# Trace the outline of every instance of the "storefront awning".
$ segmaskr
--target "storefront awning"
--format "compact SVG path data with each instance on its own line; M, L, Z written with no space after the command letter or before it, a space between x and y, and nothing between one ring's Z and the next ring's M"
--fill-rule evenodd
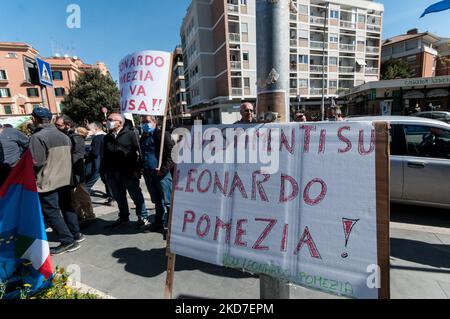
M445 97L449 96L449 91L445 89L434 89L436 90L432 90L427 93L427 97L430 98Z
M425 94L423 92L415 90L410 91L406 92L403 96L404 99L421 99L425 98Z
M356 59L356 63L361 66L367 66L367 64L365 60L361 59Z

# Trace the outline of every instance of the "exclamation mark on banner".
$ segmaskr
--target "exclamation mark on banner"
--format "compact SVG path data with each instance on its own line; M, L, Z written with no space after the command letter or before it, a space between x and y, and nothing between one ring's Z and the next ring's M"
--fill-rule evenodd
M152 104L153 108L152 110L154 111L157 103L158 101L158 99L153 99L152 103L153 102Z
M352 231L355 225L359 220L360 219L353 219L343 218L342 220L344 229L345 239L345 248L347 248L348 242ZM343 252L341 256L342 258L346 258L348 257L348 253L347 252Z
M161 98L159 101L159 109L161 109L161 106L163 101Z

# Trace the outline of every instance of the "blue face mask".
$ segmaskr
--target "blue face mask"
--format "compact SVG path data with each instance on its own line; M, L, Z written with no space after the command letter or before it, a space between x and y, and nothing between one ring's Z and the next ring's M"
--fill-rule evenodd
M152 134L155 130L155 129L150 123L146 123L142 125L142 128L144 132L148 134Z

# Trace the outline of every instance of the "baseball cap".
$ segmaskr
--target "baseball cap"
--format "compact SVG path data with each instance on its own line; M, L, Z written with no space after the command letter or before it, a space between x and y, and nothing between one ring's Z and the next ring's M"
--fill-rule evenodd
M32 113L32 116L39 119L52 119L53 116L51 112L46 108L40 107L38 107L34 109Z

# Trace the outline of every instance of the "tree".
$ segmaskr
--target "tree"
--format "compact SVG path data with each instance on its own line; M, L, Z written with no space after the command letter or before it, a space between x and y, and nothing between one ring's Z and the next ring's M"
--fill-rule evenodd
M414 76L414 72L413 71L409 64L405 61L401 59L399 60L389 61L383 64L381 68L381 79L384 80L389 80L401 78L410 78Z
M83 72L74 83L68 94L63 101L64 106L63 113L69 116L77 123L81 123L97 121L104 121L104 115L102 112L102 107L106 107L109 112L117 112L120 107L120 95L118 87L111 77L102 75L98 69Z

